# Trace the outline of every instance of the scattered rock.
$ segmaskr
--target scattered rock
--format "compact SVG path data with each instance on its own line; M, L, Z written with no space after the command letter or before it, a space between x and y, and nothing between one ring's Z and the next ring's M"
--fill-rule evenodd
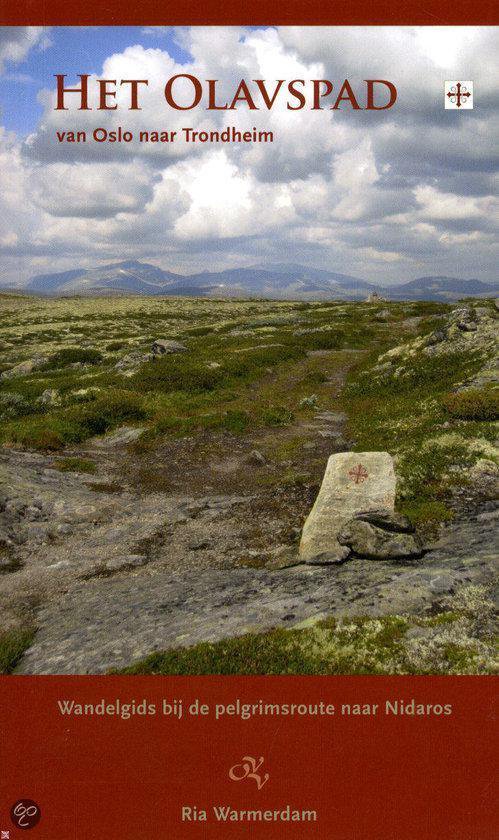
M208 539L199 538L194 540L193 540L188 543L188 549L195 551L209 548L211 544Z
M174 340L170 340L158 339L152 344L151 351L154 356L177 353L187 352L188 348L183 344Z
M336 424L342 424L347 421L347 416L345 412L340 412L326 411L327 410L318 412L315 416L315 420L322 421L327 423Z
M298 566L302 562L299 557L296 550L293 546L283 545L277 547L269 552L269 558L265 564L265 568L276 571L287 568Z
M251 451L245 460L247 464L255 466L263 466L267 463L265 458L262 453L255 449Z
M38 402L49 407L61 405L61 395L57 389L50 388L44 390L40 397L38 398Z
M114 430L113 432L101 437L96 437L89 440L88 444L94 448L106 449L126 445L135 441L144 433L145 427L139 427L123 426Z
M7 379L25 376L29 375L43 366L47 362L47 357L43 356L37 356L32 359L27 360L16 365L12 368L0 374L0 379Z
M129 377L133 376L141 365L151 360L154 356L150 353L144 353L140 351L132 351L123 357L115 364L114 369L118 371L121 375Z
M374 510L370 511L362 511L355 515L355 519L369 523L377 527L390 532L401 533L414 533L414 527L410 520L405 516L399 513L387 510L381 510L379 511Z
M482 522L480 523L487 522L494 522L499 519L499 509L490 511L486 511L482 513L477 516L477 521Z
M338 543L349 547L356 555L370 559L386 559L422 556L422 549L419 540L414 534L385 529L360 518L353 518L344 525L338 536ZM395 523L390 522L390 527Z
M106 570L111 571L117 571L131 567L136 567L144 565L148 562L146 555L141 555L131 554L109 560L105 565Z
M316 393L309 396L302 398L299 402L299 408L313 408L317 406L319 402L319 398Z
M378 292L374 291L373 291L368 294L368 295L366 299L366 303L377 303L385 300Z
M392 456L386 452L367 452L363 453L347 452L333 455L329 458L323 481L313 508L304 525L300 547L300 557L304 562L315 565L341 562L348 557L351 548L339 542L337 538L344 525L358 513L365 513L369 511L381 511L394 512L396 481Z
M429 347L440 343L446 340L447 336L446 332L442 329L438 329L428 335L425 340L425 346Z

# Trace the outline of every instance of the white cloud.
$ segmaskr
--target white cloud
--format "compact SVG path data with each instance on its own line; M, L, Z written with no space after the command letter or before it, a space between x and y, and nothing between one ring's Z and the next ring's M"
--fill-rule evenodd
M497 218L499 207L499 201L493 196L487 196L480 198L440 192L437 188L427 185L417 186L414 191L417 202L421 205L421 215L436 220L472 220L493 215Z
M40 49L45 49L52 44L47 27L34 26L28 27L15 27L0 27L0 72L3 71L5 64L11 63L17 64L23 61L26 57L31 49L36 46Z
M128 213L141 211L152 198L154 182L158 176L141 162L128 163L96 163L86 164L79 162L73 164L57 163L33 167L31 174L32 199L34 204L56 217L78 217L101 218L112 217L121 212Z
M128 111L126 89L118 93L119 111L54 111L54 90L41 92L43 114L35 132L22 145L22 139L0 134L0 161L4 191L0 201L0 244L9 260L13 254L24 273L43 269L45 260L54 268L125 256L154 258L166 267L196 270L219 264L250 264L266 257L271 261L300 260L373 279L407 279L406 272L473 274L478 263L487 277L494 275L492 228L497 205L493 196L494 138L498 119L494 112L494 30L481 28L451 29L294 27L248 31L237 27L176 29L176 41L191 56L188 64L178 64L159 41L153 49L135 43L96 66L90 84L97 78L145 78L150 84L142 93L143 111ZM207 111L201 108L185 112L167 109L162 91L165 80L178 73L192 73L201 78L218 79L220 101L233 93L240 79L332 78L337 86L347 77L355 83L367 78L388 78L397 84L400 96L395 107L387 112L289 111L279 99L272 110ZM248 145L170 144L58 144L54 139L56 129L91 130L99 124L112 131L120 125L136 134L141 130L219 129L232 125L243 131L254 127L274 132L274 143ZM463 115L444 111L442 104L443 79L455 76L475 79L476 109ZM20 64L31 48L44 46L46 34L41 28L25 28L0 38L0 61ZM162 36L168 28L157 27L144 34Z

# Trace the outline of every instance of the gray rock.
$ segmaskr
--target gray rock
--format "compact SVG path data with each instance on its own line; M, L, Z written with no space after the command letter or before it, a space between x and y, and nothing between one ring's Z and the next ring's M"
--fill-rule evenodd
M98 436L92 439L88 442L91 447L102 449L109 449L130 444L140 438L145 431L145 427L122 426L117 428L112 432L104 436Z
M159 339L152 344L151 351L154 356L177 353L187 352L187 347L178 341Z
M421 545L418 538L413 534L396 532L385 530L359 518L354 518L344 525L338 536L338 542L346 546L359 556L371 559L388 559L421 556L422 552Z
M390 318L391 312L387 309L383 309L376 313L374 317L374 320L378 321L383 322Z
M345 412L321 411L315 415L315 419L321 421L338 424L343 423L347 420L347 416Z
M138 369L141 365L151 360L153 357L151 353L144 353L140 351L132 351L123 357L115 364L114 369L124 376L132 376Z
M338 541L337 537L344 525L358 513L372 511L381 511L394 512L396 481L392 456L386 452L367 452L363 453L347 452L333 455L329 458L323 481L313 508L304 525L300 547L300 557L305 563L317 564L341 562L350 552L350 548Z
M42 404L48 406L57 406L61 404L61 397L59 391L56 389L50 388L44 390L38 400Z
M119 571L123 569L145 565L147 562L147 557L144 555L132 555L134 554L121 557L114 558L108 561L105 566L108 571Z
M313 408L317 406L319 402L319 398L316 393L311 395L300 400L298 404L300 408Z
M355 515L355 519L367 522L377 527L390 532L401 533L414 533L414 527L409 519L405 516L396 512L380 510L381 511L362 511Z
M269 559L266 561L265 566L268 569L277 571L283 569L296 566L300 564L300 560L295 547L287 545L280 545L268 552Z
M495 509L497 510L486 511L482 513L477 516L477 521L482 522L487 522L491 521L492 522L499 519L499 509Z
M195 551L209 548L211 544L209 539L198 538L193 540L188 543L188 549Z
M266 460L262 453L255 449L251 451L245 460L247 464L255 466L263 466L266 464Z
M457 326L460 330L470 332L475 332L478 328L477 324L473 321L468 321L470 322L458 322Z
M20 363L12 368L0 374L0 379L7 379L25 376L29 375L36 370L38 370L47 360L47 358L42 356L38 356Z
M445 331L441 329L436 330L427 336L425 340L425 346L432 346L440 343L446 340L447 336Z

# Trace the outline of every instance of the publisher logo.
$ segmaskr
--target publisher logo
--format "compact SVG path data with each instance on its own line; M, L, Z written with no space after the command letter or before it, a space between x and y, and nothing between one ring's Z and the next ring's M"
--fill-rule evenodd
M41 811L37 803L30 799L21 799L12 806L10 814L13 824L18 828L24 830L34 828L38 823L41 817Z
M258 760L253 757L248 756L244 756L241 762L231 767L229 771L229 778L234 781L241 781L245 779L251 779L255 781L259 791L266 783L270 777L270 773L258 773L265 759L261 756Z
M444 85L444 99L445 109L457 109L462 110L469 109L473 109L473 81L468 80L464 81L446 81Z

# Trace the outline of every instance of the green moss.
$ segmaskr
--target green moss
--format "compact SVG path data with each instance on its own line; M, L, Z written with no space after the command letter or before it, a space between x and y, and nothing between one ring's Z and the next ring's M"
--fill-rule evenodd
M417 301L411 305L408 314L410 317L419 316L427 316L445 314L451 310L451 305L434 301Z
M276 630L269 633L259 634L249 634L213 644L201 643L191 648L174 650L153 654L142 662L124 670L123 673L134 674L177 674L182 675L233 674L281 674L312 673L302 654L301 643L303 633L299 631L292 633L282 630Z
M473 672L477 657L475 650L467 646L463 646L455 643L450 643L445 645L442 652L444 660L448 663L450 671L454 673L466 673Z
M224 378L222 370L209 368L206 364L189 358L167 356L145 365L132 379L132 385L142 392L152 391L163 393L169 393L177 391L184 391L188 393L212 390L222 383Z
M263 424L267 426L283 426L288 424L294 420L294 414L287 407L278 405L270 406L261 411L260 417Z
M104 359L102 355L98 350L87 348L70 347L59 350L51 355L41 369L45 371L66 367L71 364L80 363L93 365L98 364Z
M23 654L31 645L35 634L34 630L29 628L22 630L15 630L0 632L0 674L11 674L20 660Z
M456 598L461 598L461 609L455 608L427 618L393 615L375 617L366 616L303 622L299 629L276 629L260 633L251 633L213 643L202 643L186 648L177 648L155 653L123 670L127 674L197 675L218 674L242 674L257 675L280 674L319 674L323 675L346 674L463 674L494 673L496 669L494 640L487 628L488 617L492 606L487 592L474 586L463 589Z
M6 443L18 445L24 448L31 448L44 451L55 451L63 449L65 445L78 443L85 439L85 430L78 424L61 415L50 415L22 420L14 424L10 423L5 425L2 431L2 438Z
M374 355L362 361L352 372L342 397L343 407L349 417L348 426L357 450L385 450L397 456L398 492L398 506L417 524L448 521L452 515L445 501L451 487L464 481L464 471L480 457L479 447L472 447L467 438L483 436L476 428L459 428L459 435L452 436L439 429L448 418L442 403L450 385L457 385L478 371L484 361L479 353L463 352L429 356L420 352L413 355L401 354L387 370L378 371L378 357Z
M438 355L427 355L421 352L407 358L402 357L398 365L392 365L392 369L380 374L373 374L370 364L364 371L360 371L355 379L350 381L347 393L351 396L398 396L411 393L415 399L419 396L419 391L430 392L435 391L440 392L443 387L460 383L471 374L477 372L483 360L479 353L470 351L460 351Z
M436 523L450 522L454 517L454 513L444 502L431 499L412 498L410 501L402 502L399 507L401 512L408 516L415 526L430 525Z
M408 626L407 620L397 615L374 620L369 617L360 617L339 622L329 619L307 629L293 630L276 629L265 633L249 634L215 643L202 643L189 648L174 649L155 654L123 671L130 674L187 674L191 675L216 674L359 674L390 672L394 656L399 656L400 642Z
M448 624L453 624L458 618L458 613L454 612L446 611L448 612L443 612L431 617L423 622L427 626L438 626Z
M35 417L4 425L1 437L6 442L41 450L54 451L62 449L65 445L79 443L91 436L102 434L122 423L144 419L147 415L141 396L128 391L111 390L89 403L78 405L64 411L54 411L40 417Z
M91 460L79 457L69 457L58 461L55 465L56 469L62 472L73 472L95 474L97 470L96 464Z
M488 389L468 389L460 392L446 395L443 399L442 403L446 411L453 417L466 420L491 421L499 419L499 389L490 390Z
M112 341L105 346L106 351L110 352L117 351L127 346L126 342L120 341Z
M111 390L90 403L84 405L80 408L74 408L70 415L76 422L80 423L85 432L85 437L102 434L124 422L139 421L146 418L147 413L140 395L127 391Z

